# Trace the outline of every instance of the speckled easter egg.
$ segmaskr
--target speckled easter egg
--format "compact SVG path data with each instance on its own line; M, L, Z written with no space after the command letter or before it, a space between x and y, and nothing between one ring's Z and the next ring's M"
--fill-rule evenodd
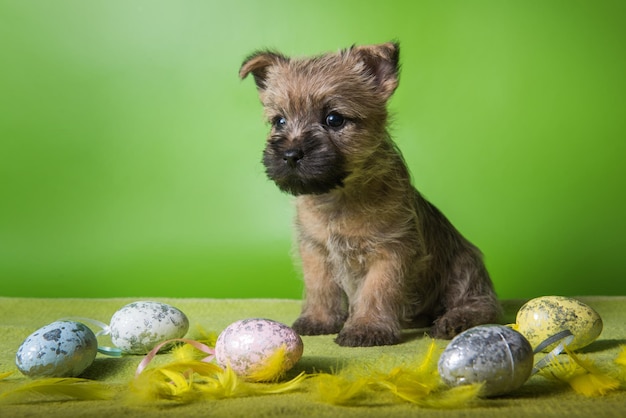
M112 316L109 327L112 343L125 352L131 354L146 354L162 341L184 337L189 327L189 321L185 314L178 309L165 303L150 301L137 301L123 307Z
M97 353L97 339L93 332L84 324L72 321L56 321L39 329L27 337L18 348L16 356L16 366L23 374L32 377L77 377L93 363Z
M300 337L293 329L282 323L267 319L254 318L237 321L227 327L218 337L215 348L216 359L218 364L222 367L230 366L236 374L249 380L271 380L281 375L293 367L301 357L303 352L303 343ZM284 354L281 363L270 368L267 367L270 359L284 347Z
M576 350L588 345L598 338L602 331L603 327L602 319L596 311L587 305L575 299L558 296L546 296L533 299L524 304L517 313L516 322L516 329L526 337L534 348L549 337L562 331L569 330L574 336L573 340L567 347L571 350ZM546 347L543 351L549 352L556 344Z
M481 325L467 330L453 338L440 357L438 364L439 373L444 382L450 386L457 386L483 382L481 396L495 396L510 392L522 386L530 377L533 367L533 349L524 336L508 327L500 325Z

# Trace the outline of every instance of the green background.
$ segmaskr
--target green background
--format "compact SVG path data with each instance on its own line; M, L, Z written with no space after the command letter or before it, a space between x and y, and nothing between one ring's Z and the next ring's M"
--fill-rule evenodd
M407 158L417 187L482 249L500 297L513 298L552 294L570 295L626 294L625 236L626 122L626 1L527 0L459 1L301 1L0 0L0 296L100 297L123 296L214 297L301 297L301 277L290 256L292 201L266 179L260 160L267 128L252 80L238 80L239 65L253 50L270 47L294 55L314 54L356 44L401 41L402 83L389 105L394 115L392 133Z

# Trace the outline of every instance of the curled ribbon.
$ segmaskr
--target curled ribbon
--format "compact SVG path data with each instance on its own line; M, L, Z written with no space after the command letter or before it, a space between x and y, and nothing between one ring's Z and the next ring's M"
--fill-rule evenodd
M570 330L564 330L547 338L538 345L534 350L534 354L537 354L547 347L560 341L560 343L544 357L535 364L532 373L534 375L547 365L557 356L562 353L567 346L571 343L574 337Z

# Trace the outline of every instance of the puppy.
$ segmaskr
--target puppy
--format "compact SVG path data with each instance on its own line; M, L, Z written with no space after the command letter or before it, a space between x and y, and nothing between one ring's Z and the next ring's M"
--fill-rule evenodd
M438 209L426 200L411 184L410 175L402 156L387 131L387 102L398 85L399 45L394 42L379 45L355 46L341 51L308 58L294 59L272 51L256 52L245 60L239 74L242 79L252 73L271 128L262 157L267 174L281 190L295 196L297 237L305 284L305 297L301 314L292 327L302 335L338 334L335 340L341 346L372 346L396 344L401 341L401 328L418 326L426 317L431 325L431 337L448 339L474 325L497 322L500 314L500 307L480 251L461 235Z

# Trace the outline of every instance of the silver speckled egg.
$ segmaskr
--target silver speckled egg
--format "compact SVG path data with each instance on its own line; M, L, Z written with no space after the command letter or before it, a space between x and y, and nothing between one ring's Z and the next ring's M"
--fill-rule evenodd
M230 366L236 374L249 380L271 380L292 368L301 358L303 351L303 343L301 338L293 329L286 325L269 319L254 318L237 321L228 326L218 337L215 348L216 360L221 367ZM267 362L281 347L284 347L285 355L279 369L275 370L275 375L262 378L255 377L265 366Z
M93 363L97 353L97 340L95 335L88 327L81 323L72 321L56 321L39 329L27 337L17 350L16 359L16 367L25 375L33 377L77 377Z
M453 338L440 357L438 365L439 373L444 382L450 386L457 386L485 382L480 395L484 396L492 396L504 394L521 387L530 377L533 367L534 356L532 347L524 336L508 327L500 325L482 325L467 330Z
M185 314L178 309L165 303L149 301L137 301L124 306L112 316L109 327L112 343L126 353L133 354L146 354L161 342L171 339L182 338L188 332L189 322Z

